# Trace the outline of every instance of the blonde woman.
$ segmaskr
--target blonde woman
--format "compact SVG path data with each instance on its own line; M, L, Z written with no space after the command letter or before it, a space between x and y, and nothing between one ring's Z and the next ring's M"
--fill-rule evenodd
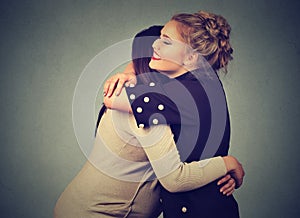
M208 117L210 115L209 100L203 88L207 83L212 88L217 87L220 82L217 76L217 71L227 72L227 66L232 57L233 50L229 41L231 28L225 19L221 16L201 11L193 14L177 14L162 28L159 39L153 43L152 57L149 64L149 72L153 69L168 77L170 81L165 79L161 82L157 82L154 87L141 89L138 83L135 87L126 89L128 96L128 101L121 92L121 97L111 97L115 86L117 86L115 92L120 93L123 82L135 78L130 72L141 73L139 69L145 69L145 67L140 68L128 66L126 74L119 74L111 78L106 84L104 90L106 95L105 102L106 106L115 109L129 111L134 114L138 125L147 126L156 125L163 122L171 125L175 140L179 138L178 134L187 135L183 144L177 141L176 143L181 155L181 160L188 162L199 160L200 157L223 156L228 155L230 132L229 116L226 101L224 110L225 118L218 121L224 130L220 143L209 156L205 153L207 146L207 140L212 122ZM233 196L225 196L221 194L216 181L201 188L189 192L171 193L163 187L162 196L164 217L226 217L230 218L239 217L238 206ZM177 89L174 80L180 82L190 92L198 109L196 113L190 108L191 104L184 101L178 101L174 105L174 95L182 94ZM206 66L194 73L189 72L190 69L195 69L196 65L192 66L199 60L199 54L208 62L215 73L210 74L214 79L206 79L206 75L210 73ZM195 147L190 148L186 146L193 144L189 137L196 126L199 131ZM198 124L197 116L201 117L201 132ZM187 44L191 48L188 53L187 48L181 44ZM140 97L132 99L132 94ZM131 107L126 104L126 100L131 103ZM146 95L147 102L143 101ZM118 102L123 102L121 107ZM182 99L186 98L183 94ZM196 73L200 74L198 78ZM160 104L164 106L159 108Z

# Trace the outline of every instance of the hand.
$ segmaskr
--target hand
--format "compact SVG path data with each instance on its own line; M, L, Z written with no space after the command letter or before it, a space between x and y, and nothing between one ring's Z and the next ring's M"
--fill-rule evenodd
M223 159L225 163L227 170L227 171L234 179L236 183L236 188L238 188L242 185L244 176L245 176L245 173L241 163L234 157L232 156L224 156Z
M217 184L219 185L223 184L224 185L220 188L220 192L224 193L223 194L228 196L232 194L234 191L236 184L235 180L232 178L230 174L227 174L227 175L223 177L223 178L219 180Z
M230 172L230 175L235 179L236 185L236 189L240 187L242 185L244 176L245 176L245 173L243 169L241 164L239 162L239 166L237 168Z
M117 73L108 79L105 83L103 92L104 96L111 97L114 92L117 96L120 94L125 83L126 82L134 84L136 84L136 77L134 73Z

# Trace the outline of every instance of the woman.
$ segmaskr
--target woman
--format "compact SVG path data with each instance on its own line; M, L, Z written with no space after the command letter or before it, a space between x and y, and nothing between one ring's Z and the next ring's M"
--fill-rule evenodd
M174 16L165 26L161 32L161 39L153 44L154 53L149 65L152 68L157 70L171 78L175 78L179 81L190 91L193 96L195 101L201 99L203 103L197 105L198 109L202 124L204 121L204 128L199 132L199 136L195 147L186 154L184 145L179 145L184 157L180 160L189 162L197 160L207 154L202 155L205 150L205 141L208 133L204 131L211 125L210 120L205 120L205 115L209 110L205 111L205 98L201 95L193 85L194 76L187 72L186 67L193 59L193 55L188 56L190 59L185 60L184 51L175 46L176 41L186 42L194 50L203 55L215 71L222 69L226 69L228 63L232 58L232 49L229 43L230 26L223 17L204 12L199 12L194 14L179 14ZM231 217L239 217L238 208L237 204L233 197L225 197L220 194L217 187L217 183L213 182L202 188L187 192L179 193L171 193L167 190L163 189L162 195L164 216L167 217ZM178 111L174 110L174 106L168 98L160 99L161 95L156 96L150 93L146 93L134 87L135 88L127 88L127 92L132 108L134 114L138 124L154 125L161 122L157 119L153 122L147 122L155 120L149 116L159 111L152 105L159 105L163 102L163 116L171 127L176 139L179 132L182 132L180 129L186 130L191 123L179 123L183 120L178 117ZM224 133L218 149L215 149L214 155L227 155L228 149L230 130L228 111L226 106L225 110L226 114ZM172 93L170 88L170 82L168 81L160 85L156 85L156 90L151 91L168 96ZM121 78L116 75L105 87L105 92L109 97L112 91L111 87L115 86L114 80ZM151 99L151 103L143 103L143 98L135 99L130 99L132 93L139 96L146 96ZM105 102L107 106L123 110L117 105L111 105L112 98L105 97ZM181 110L182 114L190 108L182 106ZM132 77L127 75L120 76L124 80ZM117 88L120 93L121 82ZM138 108L142 108L142 113L137 111ZM178 54L175 59L170 57ZM189 144L186 139L185 143ZM214 85L214 82L209 84Z
M60 197L55 208L55 217L156 217L160 212L160 188L158 185L158 181L168 190L172 192L185 191L200 187L220 177L233 170L238 169L237 179L241 182L243 175L241 167L234 157L219 157L213 158L208 162L195 162L188 164L181 164L177 150L169 126L161 125L149 128L137 128L133 115L116 111L106 110L102 117L97 131L94 149L92 151L88 161L80 172L68 186Z

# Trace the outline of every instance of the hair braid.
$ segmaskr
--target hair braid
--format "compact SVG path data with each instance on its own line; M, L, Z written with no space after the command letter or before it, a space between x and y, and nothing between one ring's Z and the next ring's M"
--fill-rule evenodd
M233 51L229 41L230 36L231 28L226 19L219 15L202 11L193 14L189 14L185 13L174 15L171 20L179 21L179 31L184 40L194 49L198 51L202 55L203 55L210 64L214 70L218 70L223 69L226 74L227 70L227 66L229 61L233 59L232 55Z

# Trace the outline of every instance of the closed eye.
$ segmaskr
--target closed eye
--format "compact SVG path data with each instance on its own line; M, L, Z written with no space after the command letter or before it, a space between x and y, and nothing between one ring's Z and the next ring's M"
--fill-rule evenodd
M167 45L171 45L172 43L170 39L165 37L161 37L160 39L161 39L163 43Z

